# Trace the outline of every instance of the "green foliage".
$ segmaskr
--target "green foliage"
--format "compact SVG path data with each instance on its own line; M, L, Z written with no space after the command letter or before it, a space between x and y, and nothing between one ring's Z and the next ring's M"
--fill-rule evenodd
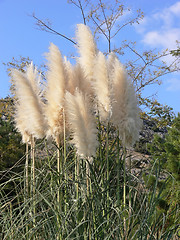
M24 154L24 147L21 143L20 145L21 139L21 137L19 133L17 133L14 127L14 126L10 120L3 120L1 117L0 120L0 171L7 169L13 166Z
M179 209L180 203L180 114L174 119L172 126L168 129L168 133L166 134L165 138L160 137L159 135L155 135L153 142L150 145L149 143L150 151L152 154L153 159L152 161L152 165L159 165L162 171L160 178L157 183L158 190L157 195L161 192L162 196L161 200L158 203L159 209L163 210L163 211L171 213L170 222L167 227L170 227L174 220L177 214L176 209ZM156 178L152 175L148 176L143 176L146 183L146 186L150 189L152 183L152 179ZM179 217L179 212L178 215Z
M143 98L143 100L140 96L140 105L145 106L146 108L146 112L141 111L143 112L141 114L142 118L153 121L155 124L157 128L166 127L171 126L173 120L175 116L175 115L172 108L169 106L160 104L157 100L152 100L147 98Z
M179 57L180 55L180 49L179 42L177 42L177 49L173 50L172 50L169 52L173 55L171 56Z
M177 218L166 210L162 212L161 208L167 208L167 204L163 198L162 191L158 194L156 194L162 186L157 186L159 175L158 168L154 167L156 174L151 180L151 190L149 193L143 183L127 169L124 176L124 162L126 159L126 152L122 148L118 138L113 140L114 133L109 135L109 141L107 138L107 133L99 125L99 139L100 145L97 151L97 155L93 160L93 164L90 164L89 181L90 184L89 193L87 191L86 159L79 158L72 147L61 145L59 149L61 158L62 171L58 172L56 168L56 148L55 152L46 141L36 147L35 190L32 194L32 183L31 166L28 167L29 171L29 190L28 195L25 190L25 183L26 177L23 171L18 174L11 175L9 182L16 182L15 187L17 193L12 201L12 197L2 192L8 182L1 183L0 200L0 237L3 239L15 240L22 239L45 239L49 240L60 239L97 239L118 239L122 240L129 239L135 240L140 239L150 239L154 240L159 239L165 240L176 236L177 224ZM126 190L126 199L125 206L123 197L124 185ZM46 149L46 154L40 154L39 149ZM24 160L20 160L17 166L21 166ZM109 160L109 167L107 167L107 156ZM60 199L57 199L57 193L60 193ZM109 171L109 178L107 179L107 171ZM34 206L36 210L34 215ZM167 228L170 224L171 228ZM66 154L64 151L65 146Z
M156 136L152 146L152 154L154 158L153 166L144 177L146 186L134 175L123 166L126 158L123 149L119 146L119 142L114 133L110 137L107 145L106 131L99 130L99 138L100 146L93 163L90 167L89 181L90 185L90 194L87 194L86 183L86 160L80 159L76 156L74 149L68 146L66 156L64 154L64 146L60 146L62 171L58 172L56 168L56 151L54 152L43 145L41 148L47 150L47 155L43 154L36 157L35 184L34 186L30 166L28 167L29 173L28 177L24 175L24 158L20 158L25 147L20 145L20 136L14 129L12 123L1 118L0 137L1 170L12 168L8 178L4 177L4 171L0 185L0 238L12 240L27 239L62 239L93 239L97 240L102 239L153 239L173 239L176 235L178 216L178 193L179 153L179 128L170 133L169 140ZM148 85L155 83L160 83L159 78L163 75L177 70L176 64L169 67L165 64L159 64L159 59L167 54L166 50L162 54L149 51L142 53L137 52L134 43L125 41L119 46L112 48L111 39L119 34L121 29L138 21L143 17L143 13L139 10L136 17L122 24L119 18L126 10L120 1L110 1L107 5L102 1L94 2L93 9L90 1L73 0L68 2L73 3L81 10L84 22L90 23L96 32L104 35L108 43L108 51L112 50L122 56L127 49L134 53L134 58L126 63L127 70L134 82L137 91L141 96L141 91ZM154 122L154 130L164 126L171 126L173 116L172 109L157 102L143 99L143 104L152 105L148 114L142 114L144 118ZM14 60L7 64L9 72L11 67L20 69L24 71L26 64L31 62L29 58L22 58L18 61ZM13 196L5 191L10 184L15 190ZM3 105L2 117L6 115L6 106ZM47 29L43 22L36 18L39 24ZM27 194L26 190L26 179L29 183ZM125 188L125 204L122 196ZM13 96L14 91L12 82L11 92ZM161 176L159 168L165 171ZM57 200L58 191L60 195L60 201ZM110 162L107 168L107 157ZM79 167L79 172L77 175L77 167ZM112 32L116 28L118 32ZM47 28L54 33L53 29ZM35 193L32 191L35 186ZM16 168L12 166L16 163ZM107 171L109 176L107 180Z
M12 175L16 175L17 177L20 172L21 172L24 167L22 164L21 167L18 163L20 159L24 156L24 149L25 151L24 145L20 144L21 140L21 138L20 134L16 132L14 126L10 120L4 120L0 117L0 184L6 183L3 189L4 192L8 195L12 197L16 195L15 186L17 186L19 181L16 177L13 182L11 179Z
M12 120L13 115L14 113L14 109L13 98L12 98L8 96L8 97L0 99L0 118L9 119L7 120Z

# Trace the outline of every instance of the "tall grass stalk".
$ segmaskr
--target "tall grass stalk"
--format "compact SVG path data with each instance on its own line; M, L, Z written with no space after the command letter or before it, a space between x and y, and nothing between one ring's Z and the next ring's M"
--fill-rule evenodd
M64 138L63 148L64 152L63 150L63 156L64 162L63 160L64 168L64 176L66 184L65 185L65 192L64 196L65 200L65 215L67 212L67 188L68 184L67 169L67 163L66 159L67 161L66 150L66 126L65 113L63 108L63 140Z
M128 239L125 237L127 237L127 233L126 222L126 149L127 148L123 147L123 172L124 170L123 178L124 176L123 182L124 180L123 187L123 207L124 215L125 215L123 219L124 219L124 229L125 239Z
M128 178L129 192L129 210L128 208L129 213L128 220L129 218L128 229L129 230L130 223L132 211L131 198L132 191L132 187L131 178L132 178L131 173L131 163L132 165L131 160L131 154L129 150L128 163L129 167L128 171L129 169L128 174Z
M35 219L36 211L35 196L35 141L33 136L31 134L31 190L32 206L32 210L33 222L34 227L35 225Z
M161 193L158 189L159 168L156 172L156 181L150 192L146 187L140 176L131 176L131 163L129 163L129 173L126 168L127 153L126 148L132 146L138 138L140 126L139 109L133 85L127 77L123 66L115 56L111 55L111 61L106 65L106 58L102 53L98 54L94 39L89 28L83 25L78 25L77 34L77 44L80 55L77 59L78 69L64 63L62 55L57 46L51 43L49 55L47 55L48 63L47 79L48 85L43 101L40 96L35 82L37 70L33 68L32 63L25 75L16 70L12 72L16 82L18 100L16 108L16 126L23 136L23 142L28 142L31 135L31 170L30 183L28 181L28 157L26 152L25 175L16 171L17 165L5 174L0 180L0 238L7 240L31 239L60 240L78 239L83 240L97 239L144 240L148 239L155 240L160 237L164 240L174 238L177 227L177 215L173 215L175 219L173 224L168 222L169 212L158 213L157 206L158 201L161 197ZM36 173L35 169L35 143L34 138L39 139L44 138L45 134L52 137L56 142L57 149L52 154L51 161L46 164L44 155L36 155ZM127 204L128 190L129 188L129 207ZM24 173L24 158L19 168L23 166ZM65 126L69 128L69 136L66 131ZM73 145L67 148L67 141ZM99 64L94 62L98 56ZM67 68L71 70L68 78ZM27 192L30 185L29 198ZM78 157L72 153L77 152ZM102 86L105 91L100 91ZM101 118L105 127L100 122ZM113 139L117 134L118 130L118 137Z
M119 132L118 130L117 141L117 205L119 208L120 204L120 159L121 161L120 156L120 145L119 136Z
M60 143L60 136L58 136L60 135L56 136L57 152L57 210L58 210L56 215L57 221L57 227L58 225L60 229L60 219L59 212L63 211L62 210L62 202L61 191L60 187L61 183L60 181L61 177L60 177L62 173L61 174L62 168L61 156ZM57 233L57 235L56 239L58 240L62 240L61 235L62 234Z
M28 199L29 193L29 146L27 142L26 144L26 155L25 170L25 187L26 185L25 189L26 195Z
M109 176L109 121L107 125L106 141L106 163L107 171L106 169L107 173L106 179L107 181L107 225L109 225L109 207L110 203L109 194L110 187Z
M26 155L25 170L25 195L24 193L25 198L23 199L26 201L24 201L26 205L26 211L25 209L26 215L27 216L28 214L28 207L29 191L29 145L26 141ZM28 233L28 224L26 224L26 233ZM28 220L28 216L27 218L26 216L26 221Z
M79 195L79 156L77 155L75 155L75 176L76 190L76 200L78 203Z
M89 168L89 163L87 158L86 163L86 189L87 197L89 197L89 173L90 175Z
M60 192L59 188L60 184L60 177L61 169L60 164L61 166L61 159L60 148L60 144L59 135L56 139L57 149L57 167L58 179L57 183L58 183L57 197L57 201L59 204L60 209L61 209L60 196Z
M30 197L28 204L29 208L25 211L27 204L22 201L24 192L24 179L22 174L14 175L14 171L10 172L11 177L7 182L1 183L0 188L1 199L0 204L0 239L12 240L12 232L13 234L13 240L26 239L46 239L50 240L59 239L113 239L133 239L131 240L144 239L161 240L176 239L175 237L177 226L177 216L174 220L174 225L167 227L169 223L169 218L171 213L165 214L158 216L157 203L161 197L161 193L157 195L157 180L152 189L152 192L148 192L140 179L132 175L132 180L125 183L128 189L131 187L131 214L130 218L123 208L124 203L117 205L117 185L113 185L117 182L117 164L114 160L117 156L117 148L113 153L109 147L110 174L111 186L109 193L110 200L109 213L109 223L107 226L107 215L103 216L102 210L104 207L107 214L107 197L100 184L105 176L105 183L107 178L102 170L102 162L99 161L99 156L93 158L93 162L90 166L90 172L89 197L84 197L84 181L87 175L83 175L85 169L79 169L78 180L79 187L77 196L77 181L67 182L63 177L61 180L60 188L66 184L68 193L67 204L67 209L66 216L64 207L61 211L57 208L58 202L54 192L52 192L52 187L55 191L57 188L57 182L56 159L51 159L51 165L42 163L36 170L36 187L34 203ZM67 172L70 177L74 170L75 156L67 153L68 158L68 162L72 162L71 168L67 168ZM4 192L5 188L9 183L13 183L14 189L17 189L13 197L9 196ZM36 226L30 224L33 218L29 217L35 203L36 209ZM52 171L53 187L49 183L50 177L49 172ZM120 176L123 176L123 165L120 166ZM126 222L126 235L123 227ZM63 205L65 204L65 199L61 198ZM159 175L158 169L156 175L157 179ZM120 196L123 201L123 192ZM10 210L10 199L12 204ZM121 181L123 189L123 181ZM29 228L27 232L27 224ZM114 176L111 175L114 171ZM124 216L126 221L124 222Z

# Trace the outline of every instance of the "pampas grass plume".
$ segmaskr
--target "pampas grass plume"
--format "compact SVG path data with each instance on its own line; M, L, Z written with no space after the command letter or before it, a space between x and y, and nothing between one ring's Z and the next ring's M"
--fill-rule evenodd
M76 146L78 154L83 157L88 157L95 156L97 146L98 146L97 136L97 132L94 115L92 115L91 108L89 101L88 96L77 90L76 89L75 95L73 95L68 92L66 94L66 110L68 122L70 126L73 133L73 138L72 143Z
M72 94L74 94L74 93L76 89L79 85L79 79L76 77L75 72L75 66L74 66L70 63L71 62L66 59L68 58L64 58L64 65L66 73L67 78L66 89L68 91Z
M94 69L94 80L93 85L95 94L98 101L98 108L101 120L105 121L106 120L111 116L111 85L110 80L108 74L108 69L107 62L106 58L102 52L99 52L96 59Z
M62 56L58 48L58 47L51 43L50 47L49 48L49 52L47 55L48 65L47 80L48 84L46 94L47 104L46 111L46 115L49 127L49 130L47 134L52 136L56 139L63 131L63 116L64 98L65 90L66 78L63 60Z
M123 145L127 146L128 147L132 146L139 137L139 131L141 127L141 122L139 114L139 109L137 100L134 87L133 85L127 77L126 71L118 59L115 59L114 62L113 82L113 86L114 100L112 106L112 116L111 120L115 126L118 126L119 130L120 138L122 139Z
M32 61L27 67L26 72L26 76L30 83L33 89L33 91L37 94L35 95L40 95L41 90L40 89L40 74L38 72L36 66L35 68Z
M29 139L27 136L31 135L35 137L36 138L40 138L44 137L44 134L46 126L44 119L42 106L36 94L33 90L33 88L30 83L26 76L26 75L15 69L13 70L12 71L12 76L15 81L16 91L17 97L16 114L15 119L17 128L18 128L22 135L24 141L29 141Z
M93 37L90 28L83 24L78 24L77 27L76 34L76 38L78 46L78 49L80 56L78 59L79 62L83 69L88 80L92 81L93 76L94 60L97 52L97 48Z

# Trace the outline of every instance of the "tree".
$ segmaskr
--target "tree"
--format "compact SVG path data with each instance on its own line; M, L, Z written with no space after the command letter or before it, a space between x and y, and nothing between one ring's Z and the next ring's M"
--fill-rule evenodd
M9 120L3 120L1 117L0 120L0 169L1 171L11 167L24 155L24 147L21 143L20 145L21 140L21 136L17 133L11 121Z
M180 204L180 194L179 190L180 180L180 114L174 119L172 126L168 130L168 132L164 138L158 135L155 136L153 141L151 145L149 145L150 151L152 155L152 166L156 165L156 166L160 167L162 173L161 174L158 180L157 185L159 189L157 196L161 191L161 198L158 202L158 206L160 213L164 212L168 212L170 217L169 218L169 226L173 223L175 215L175 209L178 209ZM151 188L156 181L155 175L144 175L144 179L148 188L151 189Z
M8 97L2 98L0 100L0 117L1 119L12 120L12 116L14 111L13 101L13 97L12 99L9 95Z
M130 11L131 10L123 5L121 1L117 0L108 1L102 0L95 1L91 0L69 0L68 3L72 4L79 9L82 16L83 23L90 26L95 36L99 41L101 37L104 36L107 42L107 49L104 51L107 53L111 51L115 52L122 60L124 55L125 56L130 52L132 60L126 60L123 62L126 66L129 75L133 80L135 86L136 86L137 93L140 97L144 88L152 84L161 84L161 78L165 75L179 70L179 58L175 53L173 63L167 64L162 60L164 56L171 54L171 53L168 49L162 52L160 52L149 50L142 52L136 51L136 42L130 41L131 42L125 41L121 42L119 46L112 46L112 40L117 39L120 32L126 27L133 24L138 23L138 25L143 17L143 13L141 10L137 10L136 15L128 19L123 20L122 18L126 11ZM39 18L33 13L33 18L35 19L37 24L41 30L49 32L65 38L70 41L74 44L77 44L72 39L57 31L53 29L52 25L49 24L49 21L45 21Z

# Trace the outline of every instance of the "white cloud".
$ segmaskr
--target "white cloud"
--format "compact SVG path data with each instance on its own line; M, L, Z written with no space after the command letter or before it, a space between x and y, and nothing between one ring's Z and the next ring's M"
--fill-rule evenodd
M136 30L141 34L142 34L142 41L143 43L152 47L157 47L163 49L174 49L176 46L176 41L180 39L180 1L179 1L174 4L168 8L165 8L149 16L145 17L145 18L142 22L141 21L142 25L136 26Z
M180 2L178 2L176 3L169 8L169 11L172 12L172 13L177 15L178 17L180 13Z
M168 85L166 89L167 91L174 92L180 91L180 79L174 78L172 79L168 79L166 82L167 86Z
M167 48L172 49L176 48L176 40L179 40L180 38L180 28L170 28L172 29L165 30L153 31L147 32L144 36L143 40L142 40L144 43L153 47L161 47L165 49Z

